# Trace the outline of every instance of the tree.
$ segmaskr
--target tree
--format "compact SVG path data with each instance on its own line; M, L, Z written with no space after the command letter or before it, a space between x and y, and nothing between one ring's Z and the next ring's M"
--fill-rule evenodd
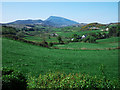
M63 42L61 36L58 36L57 38L60 44L61 43Z
M73 39L74 37L73 41L76 42L78 42L78 38L77 40L78 36L77 34L73 34Z
M120 26L118 24L117 26L113 26L110 28L109 29L109 36L115 36L113 37L120 36Z

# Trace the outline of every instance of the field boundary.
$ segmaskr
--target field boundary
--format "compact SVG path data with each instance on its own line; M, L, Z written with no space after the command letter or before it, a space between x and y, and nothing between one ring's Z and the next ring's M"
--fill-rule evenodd
M76 48L78 49L72 48L64 48L54 47L52 48L57 49L70 50L111 50L120 49L120 47L112 48L107 48L101 49L97 48L93 49L83 48Z
M52 49L57 49L70 50L111 50L120 49L120 47L110 48L102 48L104 49L97 48L93 49L85 48L68 48L54 47L49 47L48 44L44 44L41 42L32 41L26 40L22 38L19 38L15 36L7 35L2 36L8 38L9 38L14 40L23 42L31 44L38 46L44 47Z

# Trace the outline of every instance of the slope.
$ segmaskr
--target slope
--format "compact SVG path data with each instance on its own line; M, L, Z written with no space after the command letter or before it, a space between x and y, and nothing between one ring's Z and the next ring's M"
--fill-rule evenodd
M3 66L12 67L17 69L21 71L26 74L31 72L32 75L34 75L38 76L40 73L43 74L50 71L58 71L68 73L74 73L78 72L83 73L89 73L92 75L98 75L100 74L99 69L100 65L103 64L104 64L106 68L105 71L108 77L117 77L118 73L118 51L116 50L110 50L94 51L84 50L79 51L69 50L62 50L50 49L37 46L21 42L3 38L2 56L2 60Z

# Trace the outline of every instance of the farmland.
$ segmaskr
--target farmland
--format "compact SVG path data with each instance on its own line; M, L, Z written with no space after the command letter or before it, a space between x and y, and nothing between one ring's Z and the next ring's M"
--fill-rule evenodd
M120 48L118 44L120 41L119 42L120 36L119 38L120 34L116 25L112 26L110 25L105 28L106 27L99 26L102 28L93 30L87 28L93 24L88 24L88 25L81 27L77 27L71 26L58 28L52 27L42 26L38 26L38 25L33 28L27 29L25 28L21 29L17 29L13 27L5 26L2 27L2 32L3 36L2 41L2 66L8 68L12 68L16 70L20 71L24 74L17 75L20 73L13 73L12 72L10 80L13 76L18 75L14 78L14 80L18 79L17 82L26 83L23 86L30 88L63 87L68 84L67 88L70 87L81 87L79 88L86 87L97 87L97 88L101 87L105 87L109 88L110 87L114 88L119 87L118 80L119 74L118 70L119 66L118 65L118 53ZM8 69L4 69L4 79L3 79L6 84L3 85L7 85L8 81L11 85L12 81L10 83L9 81L9 76L7 82L6 79L6 73L10 71L10 72L15 70ZM27 79L21 80L21 79L22 76L26 78ZM109 31L105 31L107 27L109 27ZM70 81L66 79L70 78ZM58 78L55 79L55 77L59 77ZM74 80L73 82L73 78L74 76ZM46 84L46 82L48 83L50 84ZM56 79L58 80L57 82ZM89 81L89 86L88 84ZM62 84L63 86L60 85Z
M99 75L100 73L99 68L101 65L102 64L106 67L105 70L106 73L109 78L113 78L113 77L117 78L118 72L118 50L89 50L80 50L76 51L72 50L67 50L51 49L45 48L38 46L33 45L17 41L11 40L12 39L3 38L3 51L2 49L3 57L3 66L12 67L13 67L27 74L31 72L32 74L33 75L38 76L41 72L41 74L45 74L47 72L53 71L51 72L58 71L68 73L80 73L78 72L84 73L88 73L91 75Z
M86 43L80 42L82 43L78 42L71 43L64 45L55 45L56 47L67 48L71 48L78 49L82 48L93 49L103 49L110 48L114 48L118 47L118 41L120 38L118 37L115 37L106 39L97 40L97 43L93 43L89 44L91 43Z

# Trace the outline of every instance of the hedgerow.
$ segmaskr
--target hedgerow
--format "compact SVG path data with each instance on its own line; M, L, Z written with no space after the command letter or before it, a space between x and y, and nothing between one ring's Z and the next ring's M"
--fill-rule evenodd
M27 80L25 76L19 71L9 68L6 67L2 69L2 90L26 90L27 86L27 84L26 80Z
M91 76L87 74L83 74L79 73L73 74L72 73L68 74L57 72L53 72L55 73L48 73L44 75L42 75L40 74L38 78L29 76L27 81L28 87L29 88L81 88L83 89L88 88L92 89L103 88L119 88L119 84L117 80L112 81L108 79L106 79L103 75L102 77L98 76L100 77L95 76Z

